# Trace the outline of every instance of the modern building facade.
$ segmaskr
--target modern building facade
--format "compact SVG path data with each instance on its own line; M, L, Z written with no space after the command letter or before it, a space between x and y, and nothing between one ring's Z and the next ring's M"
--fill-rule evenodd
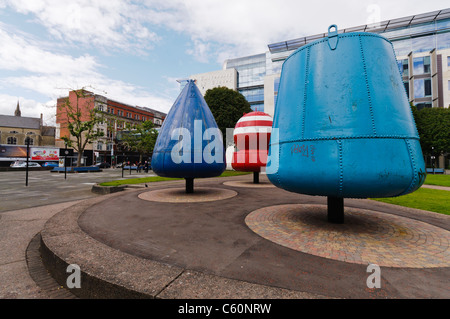
M195 82L202 95L205 95L206 91L213 88L218 86L222 86L226 87L230 89L237 90L238 84L238 72L234 69L226 69L205 73L192 75L188 78L179 80L181 91L187 83L189 79L195 80Z
M148 120L152 121L157 129L161 127L166 115L165 113L146 107L134 106L109 99L106 97L86 91L82 94L78 94L74 91L70 91L68 96L57 99L56 130L56 146L62 148L66 147L62 137L70 137L70 133L67 126L68 122L65 104L68 100L73 107L77 105L82 114L82 120L89 121L89 112L95 109L103 114L104 120L96 126L95 130L102 131L104 135L86 146L85 153L90 162L107 162L112 163L117 162L118 150L117 133L126 129L131 126Z
M382 35L392 42L409 101L419 108L428 107L449 107L450 103L450 79L449 75L450 67L450 8L427 13L390 20L382 21L382 22L339 30L339 33L358 32L369 32ZM327 33L300 38L292 40L269 44L269 52L265 53L270 57L273 74L279 71L284 60L298 48L318 39L326 37ZM273 86L273 93L276 102L277 85L277 77L274 77ZM266 107L270 113L274 105L267 103Z
M450 103L450 8L427 13L395 19L339 30L338 33L359 32L370 32L379 34L390 40L393 44L400 70L402 74L409 100L419 108L428 107L449 107ZM299 48L313 41L327 37L327 32L295 39L269 44L267 52L245 57L225 60L223 70L236 70L237 80L236 90L245 96L251 105L253 110L262 111L272 115L274 114L282 65L285 59ZM208 76L208 72L202 76ZM220 86L219 82L216 86Z
M450 104L450 8L421 14L338 30L338 33L361 32L369 32L378 34L387 38L392 43L404 85L409 101L420 109L434 107L448 108ZM301 47L328 36L327 32L295 39L269 44L266 52L250 56L231 59L224 61L223 70L236 70L236 88L247 100L254 111L261 111L273 116L276 105L280 76L284 60ZM440 158L440 166L444 165L444 158ZM201 75L207 79L209 73ZM220 82L214 86L224 86Z

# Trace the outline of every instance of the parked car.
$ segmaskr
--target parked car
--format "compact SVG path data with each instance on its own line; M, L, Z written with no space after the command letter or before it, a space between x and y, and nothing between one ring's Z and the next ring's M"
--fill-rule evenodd
M25 161L18 161L11 163L10 167L13 168L26 168L27 166L27 162ZM28 162L28 167L41 167L41 165L35 162Z
M105 168L109 168L111 167L110 163L104 162L100 163L97 163L91 166L94 167Z
M56 162L46 162L41 166L46 167L57 167L60 165Z

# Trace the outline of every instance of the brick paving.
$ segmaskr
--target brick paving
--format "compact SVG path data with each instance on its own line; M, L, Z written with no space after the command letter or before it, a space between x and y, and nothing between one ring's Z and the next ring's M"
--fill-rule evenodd
M247 216L245 222L257 234L280 245L299 251L317 256L350 263L365 264L376 264L387 267L418 268L450 267L450 252L449 248L450 232L444 229L417 220L363 209L345 208L345 224L332 224L327 222L327 209L325 205L303 205L293 204L286 205L269 206L254 211Z

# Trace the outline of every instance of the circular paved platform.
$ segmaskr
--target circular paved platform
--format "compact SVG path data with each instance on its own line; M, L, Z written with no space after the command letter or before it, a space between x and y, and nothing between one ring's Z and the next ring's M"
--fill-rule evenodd
M175 203L185 203L206 202L222 200L236 196L237 192L231 190L216 188L208 188L196 187L194 189L194 193L186 193L185 188L170 188L150 191L142 193L137 197L143 200L160 202Z
M224 181L251 181L251 175L235 178L204 179L198 187L232 191L238 195L217 201L184 203L141 200L148 189L113 194L91 200L55 215L47 224L42 233L42 241L48 256L47 260L55 265L75 263L98 284L105 281L109 284L101 293L113 291L111 285L123 287L126 294L133 292L160 298L317 298L325 296L343 298L449 298L448 279L450 275L448 264L448 233L450 229L450 216L401 207L367 200L349 199L344 202L346 213L345 223L339 231L332 225L324 222L325 197L296 194L276 188L253 188L224 185ZM368 289L366 283L368 276L366 263L378 263L381 267L381 289ZM178 188L184 190L184 181L152 184L152 192ZM273 211L273 207L286 207L290 209L268 217L254 212ZM333 247L338 247L345 256L333 255ZM352 250L361 257L361 261L349 258ZM402 259L402 264L394 265L396 252ZM63 281L68 276L62 266L59 271ZM298 231L297 242L288 236ZM384 251L387 259L374 259ZM282 242L276 242L275 237L285 236ZM300 250L300 237L306 238ZM364 250L369 243L373 249ZM375 241L384 245L375 247ZM251 226L250 219L257 217ZM442 262L446 255L447 263ZM294 246L289 247L289 240Z
M309 205L293 204L264 207L250 213L245 220L247 225L255 232L261 236L278 244L296 250L322 257L351 263L364 264L376 264L380 266L409 268L450 267L450 232L441 228L419 221L403 217L380 213L370 210L351 208L345 208L345 224L332 224L327 221L327 205Z

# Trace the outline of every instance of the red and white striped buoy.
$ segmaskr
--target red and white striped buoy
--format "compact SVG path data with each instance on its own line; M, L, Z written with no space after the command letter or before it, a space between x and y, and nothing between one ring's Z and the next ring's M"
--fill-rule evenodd
M259 172L267 163L267 157L273 120L271 116L263 112L256 111L246 114L240 118L235 127L234 134L234 141L238 151L233 153L232 168L239 171L244 171Z

